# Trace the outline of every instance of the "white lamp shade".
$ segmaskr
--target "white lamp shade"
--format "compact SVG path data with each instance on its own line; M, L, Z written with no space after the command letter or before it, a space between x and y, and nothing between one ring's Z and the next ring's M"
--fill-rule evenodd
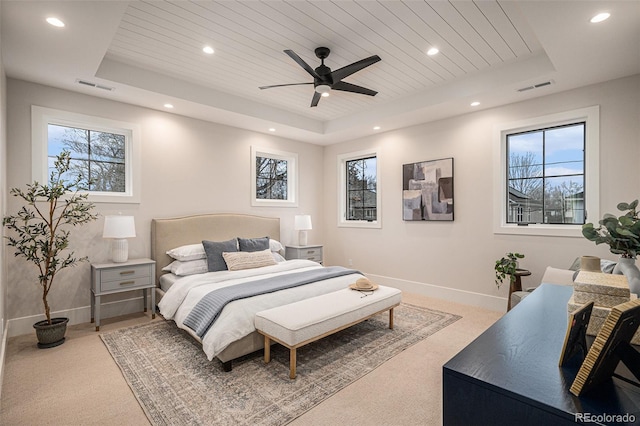
M136 237L134 216L129 216L114 215L105 217L103 232L103 238L112 238L116 239L131 238Z
M296 215L295 217L294 228L296 230L310 230L312 229L312 225L311 216L309 215Z

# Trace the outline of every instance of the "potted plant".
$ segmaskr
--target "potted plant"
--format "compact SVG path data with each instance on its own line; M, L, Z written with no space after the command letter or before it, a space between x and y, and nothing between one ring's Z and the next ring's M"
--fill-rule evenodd
M609 245L610 252L621 256L612 273L620 273L625 275L629 283L631 293L640 294L640 271L635 264L636 258L640 251L640 222L637 209L638 203L637 199L630 203L619 203L616 208L625 213L618 217L607 212L600 221L597 228L591 223L587 223L582 226L582 232L583 236L597 245L601 244L605 244Z
M505 256L498 260L496 260L494 268L495 270L495 283L499 289L504 280L508 275L510 278L510 283L516 282L516 278L515 274L518 269L518 259L521 259L525 257L523 254L517 253L506 253Z
M42 184L36 181L26 186L26 190L15 188L10 190L11 195L21 198L26 203L17 213L3 217L3 225L15 235L7 235L8 245L15 248L15 257L23 257L35 265L38 270L38 281L42 291L42 298L46 320L37 322L34 326L39 341L38 346L44 348L56 346L63 343L68 318L51 318L51 314L48 297L58 273L65 268L75 266L78 262L87 261L88 257L76 257L73 251L69 251L69 226L78 226L94 220L98 217L92 211L94 205L86 201L89 194L79 194L78 190L84 189L81 185L83 178L80 174L72 181L65 180L64 176L70 169L70 152L65 150L56 157L48 184Z

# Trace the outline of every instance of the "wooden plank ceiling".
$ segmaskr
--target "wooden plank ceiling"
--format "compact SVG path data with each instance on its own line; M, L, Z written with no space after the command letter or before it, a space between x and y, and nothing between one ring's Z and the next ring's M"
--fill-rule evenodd
M322 120L330 120L351 114L366 108L420 92L428 93L429 88L484 71L503 63L524 58L541 50L540 45L520 15L514 2L489 0L475 1L168 1L150 0L131 2L107 53L107 57L122 62ZM309 108L314 89L308 85L259 90L259 86L289 83L311 82L313 78L284 53L283 49L291 49L315 69L320 63L313 50L320 46L330 47L331 53L324 63L334 70L371 55L379 55L383 60L351 76L344 81L379 91L376 97L333 91L329 98L323 98L317 108ZM204 44L215 48L213 56L202 53ZM425 54L430 47L437 47L441 52L433 57Z

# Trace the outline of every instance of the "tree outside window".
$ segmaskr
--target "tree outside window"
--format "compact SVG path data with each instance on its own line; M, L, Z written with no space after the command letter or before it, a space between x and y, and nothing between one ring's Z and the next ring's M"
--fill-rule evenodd
M101 192L122 193L126 192L126 135L74 127L70 127L54 124L48 124L48 167L51 172L56 156L64 149L70 150L71 156L70 170L64 178L72 182L80 174L83 178L81 184L91 192Z
M377 220L377 177L376 173L377 167L377 159L374 155L373 157L362 158L346 161L347 187L347 212L346 210L347 220L358 220L373 221Z
M507 134L507 223L581 224L585 222L585 122L511 134Z
M257 156L255 164L256 172L256 199L287 200L288 178L288 165L286 160Z

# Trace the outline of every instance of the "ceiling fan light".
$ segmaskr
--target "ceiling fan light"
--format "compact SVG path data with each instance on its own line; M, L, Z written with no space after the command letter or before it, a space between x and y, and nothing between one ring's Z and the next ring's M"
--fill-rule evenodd
M319 93L324 97L329 96L329 93L332 87L326 84L320 84L315 87L315 91L318 93Z

